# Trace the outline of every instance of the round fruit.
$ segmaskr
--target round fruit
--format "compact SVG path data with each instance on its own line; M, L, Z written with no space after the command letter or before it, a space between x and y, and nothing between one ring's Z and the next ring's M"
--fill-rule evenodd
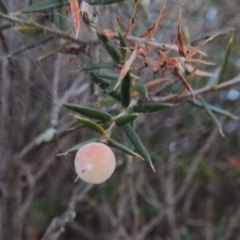
M85 145L81 148L78 151L75 158L75 169L79 178L89 183L96 184L97 184L101 183L105 181L111 176L114 171L116 164L116 160L114 155L111 149L106 145L102 143L90 143Z

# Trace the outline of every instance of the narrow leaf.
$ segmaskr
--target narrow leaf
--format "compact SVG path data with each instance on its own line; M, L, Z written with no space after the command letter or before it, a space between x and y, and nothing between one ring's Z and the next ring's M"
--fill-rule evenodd
M111 43L106 36L99 33L97 33L99 40L102 41L103 45L105 49L111 57L116 63L120 63L120 55L113 44L112 45L112 41Z
M174 106L176 106L176 104L166 103L160 103L150 102L146 102L148 103L143 103L135 105L133 108L134 111L136 112L140 112L144 113L160 111L160 110Z
M84 0L91 5L106 5L115 3L119 3L124 1L126 0Z
M108 141L108 145L121 151L130 155L138 158L142 160L144 160L144 158L137 153L128 148L124 145L118 142L111 138L108 138L107 141Z
M103 68L109 69L113 69L117 66L116 63L112 62L106 62L102 63L94 64L90 65L81 67L78 71L83 72L90 72L94 70L101 69L105 69Z
M130 68L133 62L137 56L137 47L136 47L129 58L124 65L121 70L119 74L118 82L117 83L114 89L116 90L119 85L129 71Z
M142 143L132 126L128 123L123 126L123 128L129 140L130 140L137 151L150 165L154 172L156 172L151 160L150 156Z
M224 75L228 61L229 57L233 42L233 35L232 35L228 43L227 48L225 52L224 57L222 61L220 70L217 81L217 84L221 83L223 80Z
M0 0L0 11L5 14L9 14L9 12L3 0Z
M224 137L223 129L222 128L221 124L216 117L205 101L202 96L200 99L204 108L210 117L216 127L221 135Z
M130 89L131 91L131 78L129 72L124 78L122 81L121 86L121 102L123 107L127 108L129 105L131 98Z
M34 26L20 25L16 26L13 29L20 32L20 33L28 35L37 35L42 33L43 32L43 28Z
M22 13L27 13L27 14L36 12L45 11L53 8L65 6L63 5L69 5L69 1L65 0L46 0L44 1L39 1L25 8L20 11Z
M145 85L137 83L133 86L133 90L137 91L139 93L145 97L148 98L148 91Z
M11 57L18 54L23 51L33 48L37 46L42 45L52 40L53 38L54 37L49 37L47 38L46 38L40 41L36 42L26 45L24 45L10 53L8 56L8 58L12 58Z
M72 115L77 121L81 123L85 126L92 130L101 134L106 134L106 133L105 129L95 122L89 119L77 116L78 115Z
M107 90L110 84L101 77L101 75L96 72L90 72L90 74L92 78L93 81L101 88L105 90ZM121 101L121 94L117 91L114 91L107 93L112 97L118 101Z
M115 122L118 127L125 125L127 123L131 122L139 116L139 114L137 113L133 113L131 114L130 114L116 118Z
M118 33L120 45L120 59L121 63L124 63L126 61L127 53L127 46L125 38L123 35L123 34L120 28L119 29Z
M98 72L98 75L103 78L106 79L113 80L117 81L118 77L118 74L110 72Z
M50 57L55 54L59 52L72 42L69 41L67 41L65 42L58 47L48 53L43 55L38 58L38 61L40 61L49 57Z
M92 139L91 139L87 141L85 141L75 145L66 151L66 152L58 154L57 156L62 156L66 155L70 153L76 153L80 148L89 143L96 142L100 141L99 140L98 138L94 138Z
M104 121L109 121L113 118L112 117L110 114L106 113L103 112L92 108L83 106L81 105L70 103L66 103L62 105L68 109L81 114L88 117L93 118Z
M232 113L219 107L213 105L207 104L208 108L213 112L224 116L229 117L236 120L240 120L240 117L237 116L232 114ZM202 108L203 108L203 104L199 101L194 102L193 100L189 99L188 100L189 102L195 106Z

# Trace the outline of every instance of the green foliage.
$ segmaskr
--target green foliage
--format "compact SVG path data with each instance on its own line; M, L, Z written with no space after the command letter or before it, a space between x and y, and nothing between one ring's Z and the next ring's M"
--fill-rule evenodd
M86 23L82 17L81 22L90 33L90 28L97 32L98 39L89 42L81 39L82 35L76 40L71 34L75 31L67 26L69 18L66 9L69 5L69 1L58 0L30 1L28 6L14 15L9 13L3 1L0 0L0 11L9 17L10 24L2 25L0 31L12 28L20 36L27 39L24 44L7 53L8 58L14 63L16 54L36 48L37 55L39 48L43 47L43 55L37 58L45 69L45 62L49 69L49 77L56 69L48 57L58 54L67 54L62 57L73 61L59 73L67 69L71 74L62 80L58 87L59 95L56 103L55 94L52 102L63 109L59 115L61 119L55 129L47 126L54 124L42 116L38 119L48 130L39 135L34 143L38 146L37 151L43 145L54 141L54 148L61 146L61 156L68 158L68 154L75 153L84 145L91 142L102 142L122 153L117 161L118 167L114 177L108 183L95 187L93 193L83 195L81 208L77 210L84 215L84 220L88 219L86 229L94 229L98 232L112 229L112 225L120 226L122 237L130 238L134 235L135 239L150 228L144 239L151 239L161 234L163 239L171 239L171 226L168 222L170 207L174 204L173 211L176 211L176 225L183 240L198 239L197 226L189 226L192 222L200 225L201 233L205 225L200 221L194 221L194 217L213 222L212 230L217 239L226 239L223 235L228 226L221 218L223 214L228 217L234 208L226 203L228 187L239 178L239 157L236 151L237 133L234 139L223 140L219 135L211 135L217 130L223 136L228 133L225 123L219 115L229 118L230 131L234 121L240 118L230 111L239 105L229 101L225 95L219 97L219 91L240 82L237 77L230 82L228 65L238 59L232 56L237 52L232 36L223 51L219 51L221 43L217 37L214 43L209 42L204 50L199 47L193 57L179 55L179 46L171 42L167 45L163 32L170 32L177 24L171 20L176 19L176 15L171 16L169 22L164 23L164 31L159 24L163 19L160 13L156 18L156 11L151 16L148 12L156 3L140 1L137 10L142 9L130 22L130 34L125 34L124 30L131 16L133 8L129 1L112 9L123 18L118 18L117 32L113 32L113 38L109 37L98 23ZM80 76L89 89L80 96L61 97L61 89L67 89ZM123 0L86 0L86 4L97 5L123 2ZM218 61L226 50L220 66L205 66L206 51L209 61ZM210 210L211 216L203 214L208 211L207 200L218 202ZM100 61L91 57L101 44ZM34 206L46 220L48 207L44 210L38 206ZM198 44L191 46L184 44L183 48L188 55ZM142 12L147 15L153 24L149 27L149 21L141 22ZM176 36L181 36L179 29L182 28L187 36L187 24L181 27L179 22ZM215 186L223 185L223 190L214 192L211 188L211 184ZM55 143L55 137L60 139L68 134L68 140L59 140L61 144ZM196 100L192 97L187 84L192 85ZM100 220L105 218L109 220L96 229ZM204 42L205 33L200 33L200 43ZM41 156L48 156L49 149L45 148ZM30 171L34 174L38 167L36 163ZM179 198L179 191L185 186L184 194ZM183 7L182 10L189 14L193 10ZM155 36L148 37L153 29L157 30ZM42 181L41 172L36 177L36 181ZM37 101L35 99L29 108L34 109ZM183 23L190 21L182 13ZM36 155L31 152L24 162ZM134 231L125 225L125 218ZM39 15L45 17L44 21L37 19ZM145 37L140 37L137 33L145 33ZM64 41L56 43L56 37ZM29 123L36 128L30 117ZM57 174L62 175L60 171L53 169ZM73 186L72 180L66 188ZM42 103L50 102L47 97ZM162 9L158 2L156 9ZM192 67L194 71L189 71L187 67ZM225 179L220 178L227 172ZM56 213L48 212L51 217ZM107 19L113 23L116 19ZM39 75L32 71L30 75ZM62 164L61 160L57 162L58 166ZM41 222L38 215L35 220ZM163 39L163 44L156 39ZM31 141L27 148L33 146ZM219 54L211 54L218 50ZM38 85L34 81L31 86ZM125 158L130 154L133 158ZM192 105L184 104L189 101ZM50 207L53 200L49 200ZM199 14L204 10L199 9ZM66 126L66 131L61 128ZM65 196L64 201L69 201ZM98 239L94 234L93 239ZM124 12L121 16L121 8ZM34 128L34 134L38 131ZM62 187L63 181L59 181ZM43 222L38 224L47 225ZM134 161L140 159L145 161Z
M0 0L0 11L6 14L8 14L9 13L7 8L3 0Z

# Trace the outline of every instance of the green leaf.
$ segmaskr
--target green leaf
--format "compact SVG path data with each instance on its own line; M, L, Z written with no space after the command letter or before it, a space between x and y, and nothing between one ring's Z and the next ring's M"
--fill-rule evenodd
M119 76L118 74L107 72L98 72L98 75L103 78L105 78L103 79L113 80L117 81Z
M130 140L137 151L150 165L154 172L156 172L151 160L150 156L142 143L132 126L128 123L123 126L123 128L129 140Z
M136 112L141 112L145 113L152 112L160 111L160 110L174 106L176 106L176 104L166 103L159 103L151 102L147 102L145 103L138 104L134 106L133 105L133 110Z
M108 88L109 84L107 81L105 81L102 77L101 78L97 72L90 72L90 74L93 80L100 88L104 89L104 90Z
M221 135L224 137L223 129L222 128L221 124L216 117L205 101L202 96L200 99L204 108L210 117L216 127Z
M53 22L54 24L59 30L66 31L66 16L63 15L63 13L62 9L63 9L65 8L61 8L59 12L59 9L54 9L53 14Z
M53 37L49 37L47 38L46 38L40 41L32 43L33 44L24 45L10 53L8 56L8 58L12 58L11 57L18 54L23 51L33 48L37 46L42 45L48 42L53 39Z
M127 108L129 105L131 98L131 91L130 93L131 87L131 78L129 72L128 72L122 80L121 85L121 103L123 107Z
M43 32L43 28L41 27L32 26L24 25L18 25L13 28L13 29L20 32L20 33L28 35L37 35L42 33Z
M111 40L110 42L106 36L99 33L97 33L99 39L103 44L104 47L107 52L116 63L120 63L120 55L118 51L117 51L115 47L112 43Z
M110 114L106 113L103 112L92 108L83 106L81 105L70 103L66 103L62 105L64 106L68 109L81 114L86 116L92 118L104 121L108 121L112 120L112 116Z
M75 145L66 151L66 152L58 154L57 156L62 156L66 155L70 153L76 153L80 148L89 143L95 142L99 142L99 139L98 138L94 138L92 139L91 139L87 141L85 141Z
M110 84L101 77L101 75L96 72L90 72L90 76L91 75L93 81L101 88L105 90L108 90L108 94L112 97L118 101L121 101L121 94L117 91L116 90L109 92L109 86Z
M38 61L40 61L49 57L50 57L55 54L59 52L72 42L68 41L67 41L65 42L58 47L51 51L46 54L43 55L38 58Z
M28 13L26 14L37 12L44 11L58 7L61 7L65 5L69 5L69 1L63 0L47 0L43 1L38 1L38 2L31 5L21 10L20 13Z
M120 49L120 59L121 63L124 63L126 61L127 55L127 46L125 38L120 28L119 27L118 36L119 34Z
M223 80L224 75L228 61L231 49L233 42L233 35L232 35L228 43L227 48L225 52L224 57L221 64L221 67L217 80L218 78L217 83L217 84L221 83Z
M94 70L108 68L106 69L110 68L108 69L113 69L117 66L116 63L112 62L103 62L105 63L101 63L89 65L85 67L82 67L77 71L82 72L90 72Z
M124 116L119 116L121 117L116 118L115 122L118 127L125 125L127 123L131 122L139 116L139 114L137 113L131 113L133 114L129 114Z
M106 132L105 129L95 122L89 119L77 116L78 115L72 115L77 121L81 123L85 126L92 130L101 134L104 134L105 136Z
M125 1L126 0L87 0L85 1L91 5L105 5L109 4L118 3Z
M229 117L236 120L240 120L240 117L237 116L232 114L232 113L219 107L213 105L207 104L208 108L213 112L221 115ZM203 108L203 104L199 101L195 101L195 103L192 99L188 99L189 102L195 106L202 108Z
M108 145L121 151L130 155L141 159L142 160L144 160L142 156L141 156L137 153L128 148L124 145L118 142L111 138L108 138L107 141L108 141Z
M2 31L6 29L14 27L13 26L13 24L7 24L0 26L0 31Z
M28 13L26 14L37 12L45 11L50 9L64 6L69 5L69 0L46 0L44 1L40 1L29 6L21 10L20 13ZM87 0L85 1L91 5L103 5L122 2L125 0ZM1 1L3 0L0 0Z
M0 11L5 14L9 14L9 12L3 0L0 0Z
M133 86L133 90L137 91L139 93L147 98L148 98L148 92L146 87L142 84L137 83Z

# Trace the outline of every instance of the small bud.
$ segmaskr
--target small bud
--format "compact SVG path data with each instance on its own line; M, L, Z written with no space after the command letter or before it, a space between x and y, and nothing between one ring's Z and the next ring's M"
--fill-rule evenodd
M116 164L115 156L114 155L111 149L106 145L102 143L90 143L85 145L81 148L78 151L75 158L75 169L79 178L80 178L86 182L94 184L98 184L103 182L107 180L112 174L114 171Z

